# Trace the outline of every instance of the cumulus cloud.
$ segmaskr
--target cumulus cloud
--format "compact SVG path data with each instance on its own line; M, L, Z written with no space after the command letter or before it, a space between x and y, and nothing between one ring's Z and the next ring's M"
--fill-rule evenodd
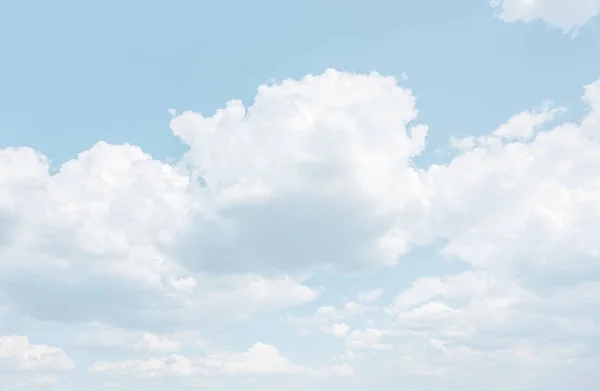
M599 252L597 232L592 227L600 218L597 200L598 194L596 167L600 161L600 147L596 131L590 131L587 124L598 115L596 103L591 103L590 112L581 123L560 123L537 130L539 121L518 121L519 133L527 132L523 124L530 128L530 140L506 139L508 122L491 134L477 139L472 148L458 155L448 164L430 166L425 177L431 198L431 230L448 242L442 251L447 255L459 258L478 268L493 270L514 271L529 268L577 271L597 268Z
M395 79L377 74L359 75L329 70L323 74L259 88L255 101L248 109L235 100L209 118L194 112L184 112L171 121L172 132L191 148L176 165L160 162L133 145L112 145L102 142L56 168L44 155L29 148L7 148L0 150L0 252L4 295L28 315L52 320L91 321L141 327L151 316L148 308L158 305L171 314L228 307L225 302L237 302L239 314L302 304L316 299L319 290L302 285L302 279L291 276L328 267L344 270L396 263L414 240L415 208L419 210L420 180L410 161L423 150L427 127L413 124L417 114L412 92L397 85ZM70 303L50 311L41 297Z
M471 270L453 275L417 278L411 286L400 293L386 311L391 318L388 329L355 331L347 337L353 349L386 343L408 353L403 364L412 371L426 374L444 373L462 363L479 366L483 369L498 368L507 364L565 366L579 360L587 361L597 347L588 337L595 332L598 317L589 312L600 264L599 236L593 225L600 220L598 212L598 170L600 151L597 123L598 103L594 96L598 81L586 87L584 99L589 109L580 122L552 123L557 111L547 104L541 111L519 113L489 135L460 140L460 152L446 164L429 166L425 176L431 204L428 217L432 235L443 242L442 254L465 262Z
M490 6L500 8L499 18L506 22L517 22L515 21L529 22L541 20L566 32L572 31L586 24L600 12L600 1L596 0L490 0Z
M0 293L3 311L63 323L99 322L74 339L80 346L131 349L134 353L161 352L157 358L133 358L123 361L99 360L89 367L91 373L155 376L290 374L347 376L355 372L355 361L364 368L408 375L441 375L469 367L489 371L510 366L552 368L598 358L591 343L599 318L589 308L598 305L600 193L600 80L586 87L583 100L589 110L579 122L560 121L564 109L545 102L537 108L519 113L488 134L450 139L454 154L447 162L418 167L414 161L424 149L427 127L416 123L417 111L414 95L394 79L374 73L364 75L328 70L322 74L260 87L250 107L234 100L211 116L188 111L174 117L170 128L190 149L172 165L153 158L135 146L100 143L57 168L31 148L0 149ZM187 341L176 330L200 329L213 320L244 321L259 313L281 310L292 313L283 319L307 335L318 329L345 351L354 366L300 365L281 355L272 345L258 343L246 351L211 351L198 355L180 351ZM312 276L398 265L404 255L419 246L440 246L439 255L462 266L461 272L418 277L407 287L384 287L397 297L381 312L382 289L363 291L341 305L293 309L319 299L324 288L313 284ZM18 348L0 348L0 356L13 368L22 367L23 351L46 349L53 358L63 351L19 339ZM377 326L358 326L367 313L378 317ZM378 357L384 365L360 359Z
M423 150L427 127L413 123L417 114L414 98L410 90L399 87L395 79L377 74L359 75L329 70L321 75L309 75L298 81L288 80L276 85L260 87L252 105L246 109L240 101L230 101L225 108L210 117L187 111L172 120L173 133L191 147L182 160L195 176L201 177L222 219L213 224L197 226L191 237L181 243L188 267L225 270L235 268L303 270L314 265L330 265L345 269L369 265L392 265L407 251L412 239L408 223L392 216L419 202L418 173L411 167L411 160ZM194 241L200 235L207 240Z
M74 368L75 364L67 355L64 351L59 348L41 344L32 344L27 336L11 335L0 336L0 367L6 371L48 371L69 370Z

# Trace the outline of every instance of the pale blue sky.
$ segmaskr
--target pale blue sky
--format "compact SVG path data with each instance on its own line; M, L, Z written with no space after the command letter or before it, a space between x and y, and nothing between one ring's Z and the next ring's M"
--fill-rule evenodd
M0 339L0 382L16 390L174 389L377 390L431 391L451 387L466 389L563 390L566 383L583 391L596 390L599 337L599 236L594 230L600 220L598 176L600 109L600 50L599 1L541 2L529 10L521 0L504 0L495 8L486 1L385 1L381 0L227 1L0 1ZM210 117L233 98L251 107L260 84L274 84L250 116L216 122L214 138L198 114L172 118L168 110L191 111ZM372 71L395 78L416 97L417 120L393 121L415 108L401 97L407 90L387 90L379 77L358 78ZM452 151L450 139L487 135L476 150ZM211 193L186 180L185 164L207 173ZM414 122L429 126L424 150L401 155L418 143L410 129ZM20 148L29 146L48 157L60 174L48 177L44 164ZM294 144L316 155L318 166L296 159ZM317 118L302 140L294 131L300 118ZM290 91L277 83L309 74L319 75L316 82L298 81ZM560 30L583 11L590 15L574 33ZM491 132L522 111L523 115L503 128L524 137L505 137ZM136 145L155 159L147 162L132 150L99 143ZM191 369L167 364L170 354L184 355ZM34 368L27 358L37 350L45 355ZM157 378L150 382L144 376L154 364ZM544 123L567 124L567 132ZM271 345L292 362L271 353ZM282 257L278 242L291 253ZM356 124L356 133L342 132Z
M258 85L272 79L296 78L331 67L354 72L377 71L386 75L409 75L407 83L419 98L420 119L431 126L431 144L443 146L449 134L467 134L487 132L511 115L548 99L573 107L579 101L582 85L596 79L600 48L600 30L595 22L587 25L576 40L541 23L507 24L493 18L494 12L485 1L320 1L283 2L271 0L214 2L182 0L169 2L136 0L91 2L63 1L3 1L0 6L0 36L3 58L0 64L1 145L32 145L60 162L101 140L135 143L159 158L179 151L178 144L167 129L169 107L180 111L191 109L209 114L234 97L250 103Z

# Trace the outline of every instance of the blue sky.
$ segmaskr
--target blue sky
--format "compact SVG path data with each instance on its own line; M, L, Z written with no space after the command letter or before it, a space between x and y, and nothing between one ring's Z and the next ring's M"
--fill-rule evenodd
M501 0L494 2L387 1L219 2L133 0L125 2L28 1L0 2L0 324L0 382L15 390L146 389L199 388L377 390L439 390L451 386L466 389L564 389L565 384L589 391L600 380L591 368L598 364L598 253L600 130L600 37L598 0Z
M234 97L250 103L258 85L272 79L296 78L331 67L356 72L378 71L386 75L409 75L408 83L419 99L420 118L432 127L432 135L443 146L449 134L466 134L487 132L509 116L551 98L572 108L580 96L580 87L596 78L597 46L600 32L594 22L583 28L583 33L575 40L541 23L508 24L493 18L495 11L487 3L422 1L415 3L385 1L306 1L287 4L273 1L243 2L146 1L104 2L94 6L75 1L5 2L2 6L2 102L2 145L31 145L61 162L99 141L136 143L157 157L178 153L178 144L168 131L168 108L197 110L208 115Z

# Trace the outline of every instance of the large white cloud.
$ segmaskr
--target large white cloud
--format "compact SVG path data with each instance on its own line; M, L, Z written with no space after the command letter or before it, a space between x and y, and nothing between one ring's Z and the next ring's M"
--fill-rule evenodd
M197 226L182 251L187 252L186 263L189 267L228 270L235 268L303 270L310 266L333 265L342 269L355 268L369 264L394 265L412 242L410 223L415 223L410 214L399 218L403 210L412 211L420 193L418 173L411 165L411 159L422 152L427 130L425 126L412 124L417 112L411 91L397 86L395 79L375 74L359 75L329 70L321 75L307 76L300 81L288 80L276 85L260 87L252 105L247 109L238 101L232 101L211 117L187 111L173 119L171 129L191 148L182 161L206 184L221 218L213 224Z
M188 177L178 173L176 168L152 159L137 147L109 145L101 142L75 159L67 162L53 173L50 164L43 156L27 148L1 150L0 201L0 262L3 272L0 278L7 300L19 306L29 315L56 320L73 320L113 322L119 319L124 323L139 323L147 320L145 309L158 301L164 309L176 311L199 302L205 307L217 306L220 311L227 304L216 300L207 303L206 296L217 296L228 302L247 301L241 306L229 308L236 316L263 309L296 304L313 300L318 294L295 279L285 277L265 278L256 275L242 274L229 278L208 278L199 273L193 275L175 259L167 256L165 248L172 244L176 235L186 230L194 213L201 215L204 206L202 190L191 185ZM53 302L65 302L69 305L54 306ZM90 312L102 317L96 320Z
M571 31L586 24L600 12L600 0L489 0L491 7L501 7L499 17L506 22L515 22L517 21L530 22L538 20L542 20L566 32Z
M409 373L424 375L462 373L474 368L487 371L521 367L537 371L584 367L598 364L597 316L597 280L600 274L600 232L595 228L600 221L600 144L598 121L598 81L585 88L584 100L589 110L579 122L559 122L564 110L545 105L541 109L516 115L488 135L452 140L458 152L447 164L429 166L423 178L429 205L427 219L431 237L446 244L440 249L443 255L465 262L470 270L454 275L424 277L414 280L411 286L400 293L386 311L391 318L383 327L355 330L345 339L349 349L403 352L401 356L391 355L387 358Z
M376 74L357 75L329 70L320 75L260 88L252 106L247 109L235 100L209 118L189 111L173 119L173 132L191 148L175 166L155 160L136 146L100 143L57 168L41 154L28 148L11 148L0 150L0 257L3 267L2 279L9 298L34 316L53 317L38 305L43 297L71 301L72 305L63 307L59 317L108 323L116 318L134 324L139 310L159 302L162 307L175 312L182 308L211 307L207 296L255 301L240 306L241 311L298 304L313 300L316 292L300 284L302 280L281 274L313 271L329 265L341 269L394 264L410 246L420 190L418 173L411 165L411 159L423 150L427 127L410 124L416 116L415 100L410 91L399 87L394 79ZM102 319L90 319L87 309L92 308L113 314ZM248 272L269 273L265 279ZM84 300L94 300L91 307Z
M598 116L598 103L594 101L593 94L596 84L587 87L586 99L591 111L580 123L547 123L542 130L543 122L552 118L551 108L545 108L546 114L522 113L489 135L459 141L462 146L470 144L469 148L454 157L449 164L429 167L426 178L431 197L431 230L437 236L448 241L443 253L457 257L477 267L498 270L515 270L521 268L555 269L574 271L597 270L600 265L600 237L595 227L600 218L600 175L596 168L600 163L600 146L597 127L594 122Z
M66 323L100 322L74 339L79 345L133 350L127 354L163 353L158 358L136 357L125 361L98 359L89 372L154 376L277 373L348 375L361 369L390 370L386 375L445 375L473 367L488 371L514 364L521 367L552 368L598 357L583 342L596 331L597 280L600 275L600 171L600 81L586 86L584 100L590 111L578 122L561 121L565 109L548 104L516 115L487 135L451 139L454 153L447 163L417 168L412 160L424 149L427 127L413 123L417 114L413 93L379 74L359 75L329 70L321 75L260 87L253 104L246 108L236 100L210 117L188 111L172 119L173 132L190 148L176 164L162 163L133 146L100 143L59 167L53 167L43 156L29 148L0 149L0 295L3 312ZM206 352L189 355L178 350L193 340L190 333L217 319L242 321L259 312L287 309L318 300L323 288L311 285L311 274L395 266L412 247L442 243L441 255L460 263L466 270L456 274L423 276L407 287L397 287L396 298L383 313L377 305L383 290L364 291L340 307L322 305L305 317L296 313L283 318L308 335L314 329L334 336L347 361L357 361L357 366L297 365L269 344L257 344L245 352ZM359 326L366 316L377 318L377 325Z
M43 344L32 344L27 336L13 335L8 335L4 336L0 336L0 370L5 371L48 371L69 370L74 368L75 364L67 355L64 351L59 348L50 346Z

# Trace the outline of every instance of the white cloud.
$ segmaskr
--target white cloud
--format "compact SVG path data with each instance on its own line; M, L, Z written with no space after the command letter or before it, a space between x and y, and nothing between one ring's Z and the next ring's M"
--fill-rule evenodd
M539 315L523 305L538 305L539 297L533 293L525 290L515 281L469 272L462 274L440 278L436 277L423 278L415 280L410 288L398 295L394 302L385 312L392 316L391 329L393 335L405 339L421 339L428 342L435 341L443 341L450 342L461 349L472 349L472 343L480 344L485 341L477 341L482 332L490 333L485 344L493 345L495 338L505 339L507 332L526 332L544 323Z
M194 323L199 313L209 314L224 319L228 319L237 321L247 319L249 315L267 311L274 311L312 302L321 295L320 289L310 287L303 283L303 279L285 275L277 277L264 277L255 274L233 275L208 275L198 279L201 286L196 295L187 298L178 307L168 314L182 322Z
M330 370L330 372L334 375L343 377L354 376L355 374L354 369L349 364L345 363L341 364L338 364L333 366Z
M524 128L522 120L512 124L518 128L517 133L530 132L530 140L507 140L498 136L497 131L477 140L473 148L459 154L449 164L429 166L425 180L430 193L430 227L435 236L448 242L443 251L447 255L459 258L476 267L497 271L515 271L529 268L578 271L598 267L599 245L600 241L594 226L600 219L600 204L596 201L600 195L598 185L600 178L595 169L600 163L600 146L597 135L590 127L598 113L597 103L593 99L593 85L587 89L586 98L591 110L581 123L561 123L537 130L523 130L533 127L534 121ZM501 134L511 134L510 122L499 128Z
M548 372L555 368L598 359L591 338L597 334L597 278L600 273L600 192L599 81L586 87L584 101L590 111L579 122L559 123L562 110L549 103L516 115L487 135L451 139L456 154L446 163L417 168L412 160L423 150L427 128L413 123L417 114L413 93L396 85L395 80L375 74L357 75L329 70L321 75L259 88L254 104L247 108L235 100L211 117L188 111L172 119L172 131L191 148L175 165L157 161L135 146L99 144L59 167L53 167L39 153L27 148L0 149L0 294L4 312L66 323L98 322L107 326L94 326L75 339L80 345L135 350L127 355L161 351L164 357L109 361L99 357L89 372L150 376L179 376L283 374L344 376L386 372L386 376L435 375L525 367ZM198 329L231 321L244 321L259 313L280 310L293 313L284 319L306 333L317 330L336 336L326 342L345 350L344 361L353 360L353 366L302 365L292 362L271 345L257 344L245 352L202 351L202 355L182 353L191 340L173 330ZM384 287L397 296L383 314L377 306L384 290L364 291L342 305L303 309L305 317L290 308L314 302L323 291L310 280L314 274L394 266L412 247L442 244L441 255L461 265L466 271L416 278L409 287ZM26 368L22 356L65 357L61 349L4 339L0 356L9 368ZM267 327L260 330L274 339L282 337Z
M356 330L350 333L346 339L346 344L349 349L363 349L386 350L391 350L394 346L388 343L383 343L384 339L394 333L388 330L384 330L369 328L364 331Z
M600 166L600 146L598 134L598 103L597 82L587 86L584 100L590 110L580 122L551 124L559 110L546 103L540 110L518 114L489 135L453 140L460 152L447 164L430 166L423 177L429 208L426 219L431 240L442 241L444 255L464 261L472 270L453 275L417 278L410 287L399 294L387 311L392 318L386 328L351 331L346 340L347 348L403 352L402 358L394 362L407 373L424 375L460 373L470 367L498 371L503 367L528 366L558 368L584 362L591 356L598 357L583 337L596 333L598 317L590 313L590 306L595 306L595 279L600 269L600 237L595 227L600 219L599 198L600 178L595 167Z
M347 324L341 323L337 323L326 329L329 332L338 338L343 337L348 334L350 328Z
M581 128L584 135L593 138L598 138L598 130L600 127L600 79L584 87L586 88L582 100L590 109L589 113L583 120L581 124Z
M411 246L414 208L419 205L419 175L409 162L423 150L427 127L412 124L417 112L411 91L397 86L395 79L376 74L360 75L328 70L324 74L259 88L255 101L247 110L235 100L210 118L188 111L172 119L172 131L191 147L180 162L172 165L155 160L136 146L99 143L58 167L30 148L8 148L0 150L0 258L4 271L0 278L5 295L26 315L57 321L97 321L111 325L141 328L148 322L177 322L190 319L190 312L212 310L241 318L254 312L295 306L315 300L319 291L303 284L298 275L330 265L346 270L375 265L393 265ZM142 309L157 305L169 318ZM48 309L47 301L65 303L59 308ZM393 216L404 210L411 212L401 220Z
M375 290L367 291L359 293L358 297L359 301L363 302L368 303L375 301L379 299L383 293L383 289L377 289Z
M461 274L442 277L424 277L414 280L411 287L397 296L392 306L387 310L389 313L396 314L406 310L412 309L433 299L440 297L459 303L477 298L492 297L500 298L505 297L510 297L516 300L531 299L532 294L526 292L513 281L501 279L487 273L478 273L470 271Z
M191 268L229 269L238 268L297 270L330 264L342 269L362 267L366 265L394 265L410 244L409 221L401 222L391 216L419 201L418 173L410 165L411 159L423 150L427 127L412 124L417 112L411 91L398 87L394 79L376 74L357 75L329 70L321 75L304 77L301 81L288 80L276 85L260 87L252 105L247 109L238 101L232 101L210 118L190 111L182 113L171 122L172 131L191 147L182 160L192 169L194 176L202 176L222 219L209 226L199 226L183 247L195 255L185 263ZM207 239L201 242L194 240L199 234Z
M90 373L121 375L149 376L153 377L164 376L189 376L198 374L206 376L216 376L220 375L229 376L274 375L329 375L346 377L354 374L352 367L347 364L335 365L327 369L317 370L302 366L295 363L280 354L279 350L273 346L262 343L256 343L248 351L240 353L215 353L200 357L186 357L178 355L172 355L164 357L146 360L132 360L120 362L108 362L102 361L92 364L88 369Z
M142 333L140 337L140 341L134 345L134 349L142 350L157 351L175 351L179 350L181 345L180 342L172 340L167 337L160 336L150 333Z
M159 283L165 273L176 273L178 269L156 251L157 245L170 243L176 234L186 227L186 219L194 203L187 192L189 179L179 174L170 166L154 160L137 147L127 145L115 146L101 142L62 165L56 174L51 175L49 161L29 148L5 149L0 152L0 160L4 169L1 176L3 190L0 208L14 229L4 242L5 259L21 267L35 266L44 270L82 270L90 272L118 273L122 276L150 284ZM85 262L83 256L102 262Z
M151 332L110 327L99 324L91 324L90 330L79 333L75 338L76 344L81 347L96 348L113 348L128 349L137 351L160 352L178 352L184 347L189 347L197 349L204 347L206 341L202 338L198 332L188 331L172 333L167 335L157 335Z
M600 0L489 0L491 7L501 7L499 18L506 22L514 22L518 21L527 22L542 20L566 32L571 31L586 24L600 12Z
M88 372L93 373L103 373L115 375L132 375L156 377L159 376L189 376L196 372L197 369L188 358L180 355L173 355L165 357L145 360L131 360L120 362L113 362L99 361L94 363L88 368Z
M74 362L68 357L64 351L58 348L41 344L31 344L27 336L11 335L6 336L0 336L0 368L10 371L46 371L69 370L75 367Z
M552 108L549 103L548 105L537 111L526 111L513 116L505 123L492 132L492 135L508 141L530 140L533 135L542 128L542 126L555 119L556 115L565 110L561 108Z
M363 315L370 311L374 311L376 308L367 306L363 304L351 301L347 301L339 308L332 306L322 306L317 308L313 314L306 316L288 316L282 320L297 327L302 334L309 334L314 329L318 329L323 332L335 335L346 334L350 327L345 324L337 322ZM348 326L346 332L341 331Z
M212 368L220 373L228 375L272 374L292 374L309 373L310 369L304 367L296 364L281 355L278 349L270 345L261 343L257 343L250 348L247 352L224 355L213 355L202 361L208 367Z

